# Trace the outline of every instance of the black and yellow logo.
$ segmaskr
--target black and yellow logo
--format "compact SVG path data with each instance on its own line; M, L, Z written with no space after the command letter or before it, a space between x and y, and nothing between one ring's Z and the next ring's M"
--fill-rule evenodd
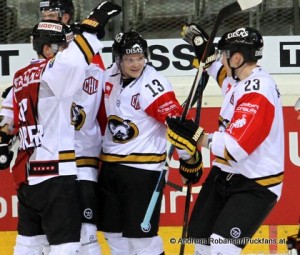
M71 111L71 124L74 125L76 131L80 130L85 122L86 118L86 114L83 107L79 105L75 105L77 104L73 102L72 104Z
M129 141L138 136L139 132L137 126L129 120L124 120L118 116L112 115L108 117L108 127L112 135L113 141L117 143L125 143Z

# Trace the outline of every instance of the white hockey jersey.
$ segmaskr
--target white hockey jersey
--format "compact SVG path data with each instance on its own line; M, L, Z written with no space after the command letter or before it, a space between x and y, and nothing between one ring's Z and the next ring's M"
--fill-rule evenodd
M96 64L90 64L86 72L86 77L82 86L79 92L77 92L74 98L74 103L72 109L72 121L75 127L75 144L76 162L78 169L78 179L81 180L97 181L99 166L99 157L101 149L102 139L99 124L97 118L99 108L102 97L102 87L101 82L103 78L103 71Z
M253 180L262 185L267 187L279 197L281 195L284 167L284 131L282 105L279 92L275 81L260 67L255 68L250 76L243 80L238 82L230 77L221 80L222 72L220 72L221 62L215 62L208 70L209 74L213 76L217 81L221 82L224 99L220 112L219 123L219 131L214 133L211 146L211 151L217 157L213 163L218 166L225 172L241 174Z
M98 52L101 47L101 44L95 35L84 33L83 36L76 36L75 40L70 43L69 47L62 52L58 52L54 58L36 65L31 65L17 72L14 79L14 96L18 111L15 115L18 119L15 123L19 122L19 129L20 145L13 171L16 185L27 181L30 185L39 183L50 178L60 175L76 175L77 173L75 158L74 127L71 122L71 107L74 100L74 95L81 87L85 78L85 72L92 59L94 52Z
M115 62L111 67L106 70L103 84L104 88L104 98L106 113L108 120L103 141L100 159L107 162L115 162L126 165L147 170L162 171L166 157L166 133L165 118L168 116L180 116L182 113L182 108L176 98L171 85L164 77L151 66L146 65L141 76L133 81L125 87L123 87L120 71Z

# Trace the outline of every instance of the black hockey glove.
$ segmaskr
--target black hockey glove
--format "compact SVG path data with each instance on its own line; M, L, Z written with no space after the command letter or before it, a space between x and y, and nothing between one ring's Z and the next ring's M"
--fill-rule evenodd
M8 87L3 91L2 96L2 98L5 99L9 93L13 86L14 85L12 85Z
M105 26L110 18L111 18L119 14L122 10L122 8L118 5L108 1L105 1L96 6L87 18L82 21L81 26L81 30L84 31L94 34L97 34L98 39L100 39L104 37L105 33Z
M183 177L188 181L184 184L186 184L189 182L191 182L193 184L198 183L203 173L203 167L202 156L200 152L198 151L196 151L195 155L192 157L195 157L195 163L193 163L191 164L184 160L180 158L179 161L180 162L179 171L182 176Z
M203 128L199 127L194 121L190 120L186 120L182 122L179 117L173 118L167 117L166 121L168 126L167 129L167 140L177 148L186 150L190 155L194 155L196 153L197 147L197 142L201 136L204 132Z
M0 140L1 138L0 145L0 170L3 170L9 167L10 165L10 163L13 157L13 153L10 149L8 145L8 144L10 141L12 136L8 135L4 132L0 131Z
M198 61L194 62L194 66L198 68L200 62L202 58L207 42L209 37L207 33L201 28L197 25L192 23L190 24L186 24L183 28L181 34L184 40L188 43L194 47L195 53ZM215 49L213 46L210 51L206 60L204 68L208 68L215 60L216 59L215 54Z

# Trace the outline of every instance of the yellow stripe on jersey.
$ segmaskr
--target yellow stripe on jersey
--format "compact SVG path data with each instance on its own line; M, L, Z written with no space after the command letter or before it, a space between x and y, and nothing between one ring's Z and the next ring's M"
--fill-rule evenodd
M12 107L8 107L2 106L2 109L14 110L13 109Z
M236 161L233 156L229 153L229 151L225 148L224 152L224 156L225 160L231 160L236 162Z
M59 154L59 162L64 162L75 161L75 151L73 150L69 150L71 151L60 151Z
M126 155L106 154L101 154L100 159L102 161L109 162L126 163L137 164L142 163L146 163L147 164L164 162L166 159L166 155L165 153L163 154L134 154Z
M262 177L254 179L253 180L257 183L263 186L270 187L275 186L281 183L282 183L283 179L283 172L279 173L280 174L270 176Z
M99 158L97 157L77 157L76 159L76 163L77 167L92 167L98 169L99 167Z
M229 161L225 159L220 157L216 157L215 162L223 164L229 166L231 166L229 162L227 162Z
M83 36L78 34L75 38L74 41L77 45L83 54L88 65L89 64L92 62L92 61L94 54L93 50L87 40Z
M224 80L227 76L226 70L223 65L218 72L217 77L217 82L220 88L221 86L222 88L222 84Z

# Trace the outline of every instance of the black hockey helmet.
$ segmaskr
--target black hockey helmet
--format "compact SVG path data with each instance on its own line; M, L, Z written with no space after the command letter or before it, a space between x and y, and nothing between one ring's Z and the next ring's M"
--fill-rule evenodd
M52 10L56 10L59 11L61 16L65 13L69 14L71 17L72 19L74 12L74 6L72 0L41 0L40 3L40 11Z
M256 29L249 27L245 27L227 32L222 36L218 43L218 50L228 50L229 54L227 58L230 58L234 53L238 52L242 53L244 57L246 62L252 61L256 61L262 58L262 50L264 45L262 36Z
M123 55L128 54L139 53L143 53L146 59L148 56L149 52L147 42L145 39L144 40L140 34L133 30L130 31L125 33L121 32L117 34L114 40L114 42L112 46L112 51L115 58L121 58Z
M70 27L59 21L51 20L45 20L47 21L42 21L35 25L32 31L31 36L32 40L33 48L37 53L38 54L43 54L43 46L45 45L58 44L66 44L73 40L74 36L72 31Z

